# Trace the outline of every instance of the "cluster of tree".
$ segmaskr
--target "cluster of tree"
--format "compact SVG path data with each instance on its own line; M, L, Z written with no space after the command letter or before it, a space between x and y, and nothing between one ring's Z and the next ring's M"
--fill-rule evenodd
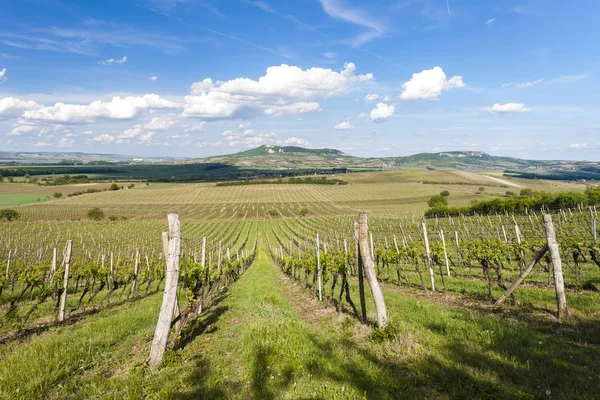
M272 184L313 184L336 185L345 185L349 183L341 179L333 178L335 179L329 179L325 176L318 177L294 177L287 179L252 179L240 181L220 182L215 185L218 186L242 186L249 185Z
M28 167L12 168L0 169L0 175L7 177L13 177L29 175L43 175L66 174L97 174L118 173L122 173L123 171L108 167L99 167L93 166L87 167L83 166L79 167L73 167L57 166L55 169L50 166L43 167Z
M61 177L46 177L39 180L38 184L42 186L57 186L71 184L76 184L89 183L90 181L87 175L77 175L73 176L65 175Z
M19 212L13 209L3 209L1 210L0 211L0 220L5 220L10 221L18 219L20 216Z
M518 197L512 193L503 198L498 198L487 201L483 201L471 206L461 207L449 207L446 199L442 196L434 196L429 200L428 204L430 208L426 211L425 215L429 217L434 216L445 216L472 215L476 214L480 215L509 212L514 213L524 213L528 210L540 210L544 208L574 208L580 205L587 206L600 204L600 186L596 187L589 186L585 192L563 192L554 194L542 192L534 192L530 189L522 189Z

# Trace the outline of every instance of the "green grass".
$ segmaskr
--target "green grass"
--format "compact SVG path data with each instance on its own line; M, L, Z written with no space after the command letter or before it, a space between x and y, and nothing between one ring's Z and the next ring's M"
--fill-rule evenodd
M33 194L12 194L8 195L0 195L0 208L12 207L20 205L28 204L50 200L51 196L47 195Z

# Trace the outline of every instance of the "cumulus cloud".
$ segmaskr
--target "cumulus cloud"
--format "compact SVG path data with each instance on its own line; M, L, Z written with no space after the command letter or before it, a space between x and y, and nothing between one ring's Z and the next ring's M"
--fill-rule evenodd
M29 110L36 110L41 108L42 106L31 100L27 101L23 101L12 97L7 97L0 100L0 117L18 117L22 115L24 111Z
M125 98L115 97L109 102L95 101L88 105L84 105L57 103L55 105L43 107L24 112L23 117L33 120L47 121L69 123L93 122L100 119L132 119L138 116L143 111L166 109L176 109L182 107L178 104L154 94L145 94L147 95L135 97L131 96Z
M9 136L20 136L27 133L34 132L39 132L39 127L32 125L24 124L20 124L22 125L17 125L6 135Z
M0 84L4 83L6 80L6 68L4 68L0 70Z
M484 108L483 111L494 114L502 114L513 113L526 112L531 111L522 103L509 103L503 104L495 103L493 106Z
M163 131L167 130L177 122L169 118L159 117L155 117L143 127L146 129L154 131Z
M385 122L392 116L395 111L395 106L391 105L391 106L384 103L377 103L376 108L373 109L370 114L370 119L374 122L380 123L381 122Z
M284 64L267 68L265 75L256 80L245 78L238 78L224 82L214 82L209 78L192 84L190 88L190 95L185 97L184 116L218 119L256 116L261 114L270 116L287 115L292 115L321 110L319 105L315 100L341 96L349 92L355 84L373 80L373 74L356 75L354 63L347 63L342 71L338 72L332 70L317 67L304 70L298 67Z
M378 94L368 94L364 97L364 101L368 102L372 102L378 100L381 96Z
M346 121L344 122L342 122L334 126L335 129L340 130L351 130L355 128L352 124Z
M465 87L462 76L457 76L447 79L446 75L441 67L437 66L436 67L413 74L411 79L402 85L403 91L399 98L403 100L417 100L421 99L437 101L442 92Z
M255 132L251 129L246 129L235 132L231 130L224 131L221 135L228 146L243 146L249 148L267 144L284 145L292 145L303 146L310 145L308 141L304 139L296 137L290 137L283 140L276 140L277 135L274 133L259 133ZM222 142L218 142L220 146Z
M113 64L120 65L124 64L127 60L127 56L122 57L124 58L118 59L110 58L110 59L99 61L99 64L104 65L111 65Z
M81 133L84 135L92 135L94 132L90 130L87 130Z

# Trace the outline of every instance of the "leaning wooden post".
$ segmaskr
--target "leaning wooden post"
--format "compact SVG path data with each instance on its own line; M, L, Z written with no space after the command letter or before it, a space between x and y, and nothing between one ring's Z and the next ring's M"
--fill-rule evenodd
M557 315L559 320L569 315L565 293L562 266L558 243L557 242L551 215L549 214L543 214L544 223L546 232L547 242L551 257L554 273L554 279L558 310L558 314Z
M427 262L429 270L431 283L432 287L432 291L435 291L435 287L434 272L431 257L429 244L427 231L426 224L427 223L423 222L422 227L425 245L426 251Z
M494 306L498 306L504 302L516 289L525 279L530 273L533 269L536 264L541 260L544 255L548 250L548 246L549 245L545 244L542 249L538 252L532 261L530 262L526 268L521 274L505 292L494 304Z
M61 294L59 305L59 313L58 318L59 322L63 322L65 320L66 310L66 303L67 297L70 268L71 255L72 247L72 240L68 240L67 245L66 254L64 262L64 274L63 291Z
M179 264L180 240L180 224L178 214L168 214L169 228L168 253L167 268L165 282L165 286L161 308L153 340L150 356L150 366L154 367L158 366L161 362L165 352L177 297L178 274Z
M322 298L322 283L321 270L320 255L319 234L317 234L316 239L316 243L317 261L317 265L318 283L319 299L321 302Z
M363 322L367 321L366 307L366 303L364 289L364 275L363 262L361 258L361 255L359 243L360 230L358 222L355 222L354 226L355 242L356 246L357 266L357 270L359 285L359 294L361 310L361 318Z
M360 255L365 270L365 274L374 299L377 316L377 322L378 328L385 328L388 324L386 307L382 293L376 277L374 262L370 254L368 235L368 222L367 213L361 213L359 216L359 243Z

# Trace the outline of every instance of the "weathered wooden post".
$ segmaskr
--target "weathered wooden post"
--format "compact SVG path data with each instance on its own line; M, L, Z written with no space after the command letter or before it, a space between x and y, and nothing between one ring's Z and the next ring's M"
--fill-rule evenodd
M361 310L361 318L363 322L367 321L366 307L366 303L364 289L364 271L359 242L360 232L359 223L355 221L354 227L355 241L356 247L357 269L358 278L359 284L359 294Z
M358 239L360 254L366 277L374 299L377 316L377 322L378 328L385 328L388 324L386 307L382 293L377 280L374 263L369 251L368 228L368 222L367 213L361 213L359 216L359 241Z
M450 272L449 263L447 252L445 239L444 232L443 230L440 230L440 234L442 242L445 260L446 267L447 271L447 276L450 276Z
M57 265L57 250L55 247L53 250L53 256L51 270L48 279L48 283L52 283L53 280L56 273Z
M546 213L543 216L548 246L553 266L554 276L554 281L557 301L558 313L557 315L559 320L569 315L565 293L562 266L558 243L557 242L551 215Z
M7 261L6 270L6 279L8 280L9 273L10 267L11 258L12 254L12 252L10 249Z
M202 240L202 245L201 264L203 268L205 266L206 258L206 241L207 239L205 235Z
M432 289L432 291L435 291L435 287L434 272L431 257L429 244L427 231L426 224L427 223L423 222L422 227L425 245L426 251L427 262L429 270Z
M165 286L161 308L152 345L150 356L150 366L154 367L158 366L161 362L165 352L174 311L177 298L178 272L179 266L180 238L180 224L178 214L168 214L169 226L168 253L167 268L165 282ZM163 233L163 244L165 235Z
M134 297L135 295L136 288L139 269L139 265L140 255L139 249L136 249L135 261L134 268L133 279L131 287L131 297Z
M61 294L59 305L59 313L58 318L59 322L63 322L65 320L66 310L66 303L67 297L69 276L70 270L71 255L72 247L72 240L68 240L67 243L66 254L64 262L64 272L63 291Z
M319 299L321 302L322 298L322 281L321 272L320 253L319 234L317 234L316 239L316 244L317 260L317 264L318 284L318 289Z

